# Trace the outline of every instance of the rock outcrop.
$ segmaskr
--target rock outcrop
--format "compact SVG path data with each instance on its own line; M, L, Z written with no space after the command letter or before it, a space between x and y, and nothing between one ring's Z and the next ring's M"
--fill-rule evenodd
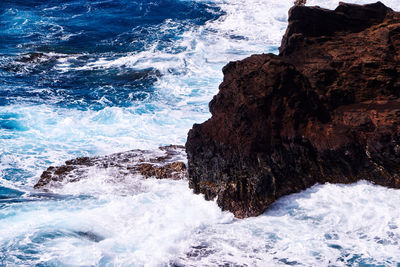
M358 5L341 3L334 11L317 7L295 6L289 11L289 24L281 45L279 56L271 54L254 55L241 61L231 62L223 68L224 78L218 93L210 103L211 119L201 124L195 124L189 133L187 143L189 182L195 193L203 193L208 200L216 198L219 206L234 213L238 217L256 216L262 213L279 197L306 189L316 183L350 183L363 179L389 187L400 188L400 14L378 2L370 5Z
M49 191L55 187L60 187L67 183L75 182L89 178L95 173L101 170L112 170L113 179L116 181L123 177L124 178L135 175L140 175L146 178L153 177L157 179L173 179L175 180L186 179L187 175L186 166L184 162L186 157L183 146L170 145L162 147L155 151L139 150L133 150L104 156L88 157L82 157L66 161L64 165L54 167L52 166L43 172L39 180L33 188Z

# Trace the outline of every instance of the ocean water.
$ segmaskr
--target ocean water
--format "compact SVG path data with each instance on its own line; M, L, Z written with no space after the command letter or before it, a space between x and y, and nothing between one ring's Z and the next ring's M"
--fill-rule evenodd
M400 266L400 191L376 186L363 182L352 185L317 185L303 192L282 198L264 214L256 218L236 220L231 213L221 211L215 203L191 192L186 181L159 180L137 177L114 183L112 172L96 171L90 179L70 184L49 193L34 190L33 186L44 169L75 157L101 155L133 149L154 149L161 145L184 144L187 132L195 122L201 122L209 118L208 104L222 80L221 68L231 60L238 60L255 53L276 53L287 24L287 12L293 1L255 0L95 0L91 1L77 0L40 1L36 0L0 0L0 266L273 266L288 265L311 266ZM331 0L313 0L308 3L334 9L338 2ZM400 11L400 0L384 0L382 2ZM367 1L348 1L356 3L367 3Z

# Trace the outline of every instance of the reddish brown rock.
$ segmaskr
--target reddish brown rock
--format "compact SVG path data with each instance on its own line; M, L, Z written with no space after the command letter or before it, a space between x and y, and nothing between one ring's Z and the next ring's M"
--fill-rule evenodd
M219 91L210 103L212 118L202 124L195 124L189 133L186 148L188 159L189 182L195 193L203 193L208 200L218 197L217 202L225 210L231 211L238 217L256 216L262 213L279 197L305 189L316 183L349 183L365 179L377 184L400 189L400 14L379 3L362 6L342 3L333 11L316 7L294 6L289 13L289 25L283 38L279 56L271 54L255 55L241 61L232 62L223 68L224 78Z
M186 165L182 162L174 162L162 166L158 166L150 163L144 163L137 166L137 170L145 177L147 178L154 177L158 179L164 179L168 178L172 179L177 180L183 179L186 175Z
M306 4L306 0L295 0L294 5L299 6L297 5L304 6Z
M186 157L183 146L170 145L162 147L155 151L137 150L133 150L104 156L88 157L82 157L66 161L64 165L49 168L43 172L39 180L34 187L40 189L50 190L54 187L60 187L67 183L76 182L82 179L89 179L93 177L93 173L106 170L112 171L112 178L117 181L128 178L131 176L140 174L145 178L149 178L153 177L157 179L173 179L175 180L186 179L187 175L186 166L184 162Z

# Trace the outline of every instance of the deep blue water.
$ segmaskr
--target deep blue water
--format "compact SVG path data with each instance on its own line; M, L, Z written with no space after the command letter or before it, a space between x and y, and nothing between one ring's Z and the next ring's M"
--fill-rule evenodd
M219 8L206 3L199 3L191 1L152 0L151 1L3 1L0 8L0 35L2 39L0 46L1 63L0 68L0 81L2 85L0 93L0 105L7 105L24 102L32 104L50 104L70 108L99 110L107 106L123 107L132 105L135 100L143 101L154 92L153 84L161 74L156 68L132 68L125 66L116 68L80 70L75 69L102 58L106 60L120 57L129 53L140 53L154 46L156 50L176 54L182 52L185 48L173 45L181 38L184 31L220 17L223 13ZM71 68L61 72L57 67L60 59L66 59ZM175 27L165 28L166 19ZM100 101L103 97L108 101Z
M23 0L0 0L0 266L265 266L288 265L320 266L394 266L400 262L400 231L399 192L361 183L351 186L329 185L319 186L277 202L269 212L257 218L237 221L230 213L221 211L214 202L208 202L190 192L186 181L163 181L133 177L115 181L115 170L94 170L88 178L47 192L32 189L44 169L75 157L106 154L134 149L155 149L158 145L183 144L191 124L209 119L208 103L217 92L222 78L221 68L231 60L237 60L255 53L276 53L286 27L287 13L293 0L276 1L272 0L147 0L59 0L55 1ZM311 3L333 8L337 3L331 0L315 1ZM386 0L386 5L400 6L399 0Z

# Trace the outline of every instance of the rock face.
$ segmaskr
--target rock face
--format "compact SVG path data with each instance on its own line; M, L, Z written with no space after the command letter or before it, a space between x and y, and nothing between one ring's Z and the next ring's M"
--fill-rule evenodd
M82 157L66 161L64 165L55 167L51 166L47 170L43 172L39 180L35 185L34 188L48 191L55 187L60 187L67 183L76 182L91 177L100 170L112 170L113 179L117 181L121 178L125 178L134 175L141 175L145 178L153 177L159 179L163 179L167 178L176 180L185 179L187 176L186 166L184 162L186 155L185 155L183 146L170 145L161 147L156 151L135 150L103 156L91 157Z
M195 124L189 133L187 143L189 182L195 193L203 193L208 200L218 197L217 202L225 210L231 211L238 217L256 216L262 213L279 197L306 189L316 183L352 183L363 178L377 184L400 189L400 14L379 3L362 6L342 3L333 11L317 7L295 6L289 11L289 24L281 45L279 56L271 54L254 55L241 61L231 62L223 68L224 78L218 93L209 104L212 118L201 124Z

